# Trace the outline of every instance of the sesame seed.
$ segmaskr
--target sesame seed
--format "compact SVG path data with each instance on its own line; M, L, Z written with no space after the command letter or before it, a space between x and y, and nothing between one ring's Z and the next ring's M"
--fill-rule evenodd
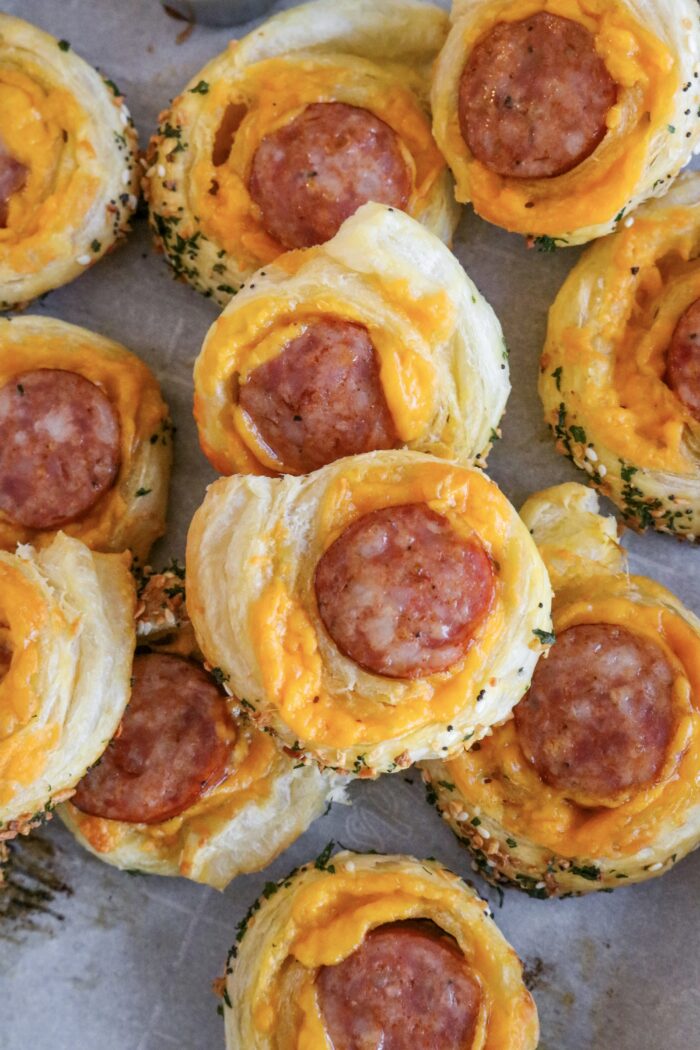
M600 464L599 469L599 473L601 477L604 477L607 473L607 469L604 464Z
M124 185L126 185L130 182L131 178L130 171L126 168L122 173L121 180Z
M536 889L541 889L545 888L545 884L546 885L544 881L539 881L541 882L536 883Z
M120 120L124 127L128 126L129 120L129 115L128 111L126 107L122 107L119 112Z
M590 446L586 448L586 455L588 459L594 462L598 460L598 456L594 448Z
M356 866L354 862L352 861L348 861L345 866L347 871L351 873L352 873L356 870Z
M629 228L633 226L635 221L634 217L630 216L624 220L623 225L627 228Z
M92 260L92 256L89 254L84 254L76 258L77 263L82 266L86 266L90 264Z
M479 830L479 833L483 839L490 839L490 831L486 830L482 825Z
M166 169L164 165L159 164L156 169L157 176L160 178L164 178L166 173Z
M132 209L136 208L138 201L137 197L130 193L128 200L129 207Z
M655 872L660 870L664 867L663 862L657 862L648 867L649 872Z

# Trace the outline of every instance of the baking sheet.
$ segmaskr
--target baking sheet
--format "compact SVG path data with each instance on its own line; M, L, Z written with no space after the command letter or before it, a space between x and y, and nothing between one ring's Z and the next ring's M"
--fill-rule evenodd
M419 774L411 771L352 787L353 807L336 806L265 872L239 878L222 894L183 880L129 875L104 865L83 851L57 821L16 848L9 887L0 892L0 1050L223 1050L223 1027L210 983L220 972L238 920L265 883L317 854L332 839L354 849L432 855L475 883L493 904L498 924L519 952L539 1008L542 1029L541 1050L698 1050L700 1043L700 851L659 880L578 900L538 902L508 890L503 901L471 871L469 858L425 800ZM174 282L163 260L153 252L143 216L126 244L71 285L53 293L31 310L86 326L124 343L145 359L158 375L178 429L168 535L153 554L154 565L183 554L187 524L214 475L199 450L191 414L191 368L216 308L185 285ZM492 228L467 212L457 234L455 253L499 314L510 350L513 389L500 441L489 459L489 469L516 507L535 489L583 476L557 454L542 421L535 383L548 306L577 255L576 249L546 255L527 251L522 239ZM175 40L187 26L168 17L154 0L5 0L3 10L26 18L71 43L75 50L111 77L125 93L144 145L160 110L233 33L198 27L180 44ZM626 534L633 570L657 577L700 614L700 552L666 537Z

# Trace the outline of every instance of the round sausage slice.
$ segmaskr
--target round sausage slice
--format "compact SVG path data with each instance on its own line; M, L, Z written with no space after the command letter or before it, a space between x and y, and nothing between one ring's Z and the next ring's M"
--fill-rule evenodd
M89 510L114 483L120 463L120 433L118 416L109 399L100 388L84 377L73 372L55 369L40 369L15 376L0 389L0 508L13 522L29 528L50 529L74 520Z
M490 170L502 176L520 178L545 178L560 175L577 166L594 151L607 132L606 117L617 96L616 86L596 48L593 36L581 23L542 11L522 21L497 23L473 48L460 78L458 107L461 132L472 154Z
M402 153L397 135L386 123L367 110L337 102L311 104L289 123L263 138L254 155L249 182L249 192L261 210L264 229L287 249L307 247L324 242L334 236L341 224L363 204L372 201L404 209L412 190L412 177Z
M135 656L133 665L132 692L119 732L110 743L99 762L83 777L71 801L80 811L103 818L130 823L159 823L183 812L226 776L234 732L224 697L211 677L199 665L176 655L151 652Z
M315 590L321 619L335 644L347 656L370 672L397 678L415 678L446 670L463 656L477 626L491 605L494 589L493 570L488 556L478 540L459 537L447 520L422 503L381 508L358 519L334 541L318 562L315 574Z
M0 137L0 228L5 228L7 224L9 198L23 187L26 181L28 169L11 155Z
M419 1050L460 1050L473 1045L481 999L480 985L453 939L443 934L431 921L393 923L378 927L368 933L359 948L339 964L320 968L316 982L321 1013L334 1050Z
M261 437L286 470L301 473L309 472L346 455L396 447L398 438L383 392L375 350L366 328L331 316L310 321L302 334L287 344L279 355L254 369L240 388L239 403L251 419Z
M570 627L559 636L546 658L539 660L527 696L514 708L518 738L525 755L545 782L569 794L606 800L620 793L641 788L653 782L662 767L673 732L672 688L673 672L661 648L656 643L625 628L605 623Z
M676 326L667 355L667 364L666 381L670 387L695 419L700 423L700 299L694 302L684 313Z

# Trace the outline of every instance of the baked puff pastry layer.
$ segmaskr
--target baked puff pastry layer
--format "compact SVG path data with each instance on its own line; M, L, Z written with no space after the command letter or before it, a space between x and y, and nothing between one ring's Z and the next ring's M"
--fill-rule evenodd
M223 306L246 279L288 249L325 242L360 204L373 200L403 208L439 237L449 242L458 218L450 176L431 135L428 97L431 65L447 33L447 14L431 4L410 0L387 0L379 5L369 0L321 0L278 14L207 64L164 113L148 154L149 166L144 184L154 232L176 274Z
M192 522L187 543L188 604L199 644L209 662L223 668L233 693L253 706L256 724L271 728L294 752L307 753L323 765L369 777L404 767L419 759L454 753L505 718L522 694L550 629L550 588L544 566L528 532L502 493L481 471L410 451L387 451L346 458L303 478L232 477L214 482Z
M635 214L634 223L588 249L567 278L550 310L539 388L546 416L559 450L587 473L592 484L617 504L627 524L638 530L650 528L695 541L700 535L700 343L695 340L700 312L700 174L686 173L663 199L647 203Z
M461 840L469 847L483 876L494 882L510 882L538 898L578 894L644 881L666 871L700 843L700 622L671 592L648 578L628 575L625 556L617 541L614 519L599 515L596 493L570 482L538 493L526 502L521 512L545 559L555 590L553 617L556 642L537 667L528 696L515 708L515 718L497 728L476 749L448 762L429 762L425 767L431 797Z
M501 227L536 239L541 249L580 244L614 231L628 213L650 196L660 196L690 158L700 139L700 14L692 0L454 0L451 30L436 66L432 92L435 137L455 176L457 200L472 203L478 215Z
M133 651L135 592L127 555L94 553L78 540L61 533L40 551L21 545L15 555L0 550L0 835L5 839L36 824L73 790L77 782L98 757L117 728L129 698L130 655Z
M407 214L378 204L367 204L345 222L334 238L321 246L285 254L252 277L211 327L195 365L195 410L202 447L213 465L222 473L301 473L350 453L400 444L447 458L484 461L510 393L507 354L500 325L489 305L442 242Z
M332 856L329 847L319 857L277 884L271 883L240 924L226 967L224 1005L227 1050L324 1050L331 1045L342 1048L360 1045L360 1034L379 1047L388 1036L396 1046L423 1045L459 1050L535 1050L539 1031L535 1005L523 982L521 963L496 926L487 905L470 887L434 860L420 861L408 856L361 855L346 851Z
M47 317L24 316L0 322L0 547L12 551L17 543L47 544L59 527L94 549L109 552L130 549L137 560L144 561L153 542L164 532L172 449L172 425L157 380L146 364L119 344L80 327Z
M99 859L124 870L184 877L222 889L237 875L262 869L293 842L332 801L343 799L342 782L336 775L299 763L280 748L275 740L252 725L234 697L225 703L220 670L203 663L184 605L184 587L179 577L170 572L152 576L142 593L139 608L136 656L129 659L132 677L132 699L119 731L98 764L80 783L72 800L59 807L59 815L81 844Z
M23 20L0 13L0 311L15 308L74 279L105 254L125 234L137 201L139 174L136 157L137 138L128 110L118 89L73 52L68 41L60 41Z

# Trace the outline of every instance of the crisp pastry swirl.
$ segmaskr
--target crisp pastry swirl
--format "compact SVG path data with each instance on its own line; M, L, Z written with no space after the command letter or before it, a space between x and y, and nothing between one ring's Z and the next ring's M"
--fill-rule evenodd
M700 175L686 172L664 198L647 203L635 213L634 223L590 247L572 270L551 307L539 385L546 418L556 440L558 449L587 473L592 484L617 504L627 524L638 530L650 528L690 540L700 539L700 276Z
M689 160L700 139L700 14L695 0L453 0L452 28L437 63L431 91L435 137L455 176L457 200L472 203L477 213L492 223L536 240L542 250L584 243L613 231L645 198L664 195L670 183Z
M0 322L0 547L11 550L20 542L41 546L50 541L58 527L95 549L107 552L130 549L137 561L144 562L152 544L164 532L172 451L173 428L157 380L146 364L119 344L82 328L48 317L24 316Z
M324 242L363 202L376 201L402 208L445 241L449 241L458 218L449 173L431 135L428 98L431 64L447 33L447 15L434 5L416 0L319 0L276 15L205 65L161 116L159 129L151 142L144 185L154 233L174 271L201 292L224 306L245 280L286 250Z
M120 90L74 53L68 41L60 41L27 22L0 13L0 310L19 308L31 300L74 279L103 256L126 233L138 200L137 136Z
M342 779L310 765L301 765L247 719L242 705L224 692L221 670L206 665L196 644L186 609L183 572L152 573L141 591L137 611L137 649L133 661L131 702L117 734L93 770L78 785L74 797L58 809L61 819L88 850L102 860L124 870L186 877L222 890L235 875L263 869L335 801L343 800Z
M553 618L556 641L536 669L527 697L515 708L514 718L497 728L475 749L447 762L428 762L424 768L432 799L460 838L470 849L483 876L493 882L511 882L535 897L561 896L641 882L665 872L700 843L700 622L673 594L649 578L628 575L625 554L618 544L614 519L599 515L597 495L579 484L566 483L531 496L521 512L542 553L555 589Z
M362 855L346 851L331 856L332 844L316 859L277 884L271 883L241 923L226 966L224 1004L227 1050L325 1050L331 1044L341 1050L361 1044L381 1046L386 1035L394 1047L439 1046L444 1050L535 1050L539 1032L535 1003L524 985L520 960L493 922L489 908L465 882L433 860L423 861L407 856Z
M127 554L96 554L78 540L59 532L49 545L38 551L29 546L19 546L16 553L0 552L0 837L10 837L35 825L72 792L78 780L101 753L118 725L129 699L130 656L134 645L135 591Z
M334 238L321 246L284 254L252 277L211 327L195 365L195 411L202 447L213 465L223 473L302 473L348 454L399 445L453 459L484 462L504 410L509 390L507 351L496 315L443 243L408 215L380 204L366 204L345 222Z
M521 696L550 629L550 590L544 566L529 534L508 501L481 470L398 449L348 457L307 476L274 479L240 475L215 481L191 523L187 546L188 605L200 647L210 663L222 668L234 693L254 707L253 720L277 733L287 746L324 764L365 777L406 767L418 759L453 753L484 735L490 725L505 718Z

